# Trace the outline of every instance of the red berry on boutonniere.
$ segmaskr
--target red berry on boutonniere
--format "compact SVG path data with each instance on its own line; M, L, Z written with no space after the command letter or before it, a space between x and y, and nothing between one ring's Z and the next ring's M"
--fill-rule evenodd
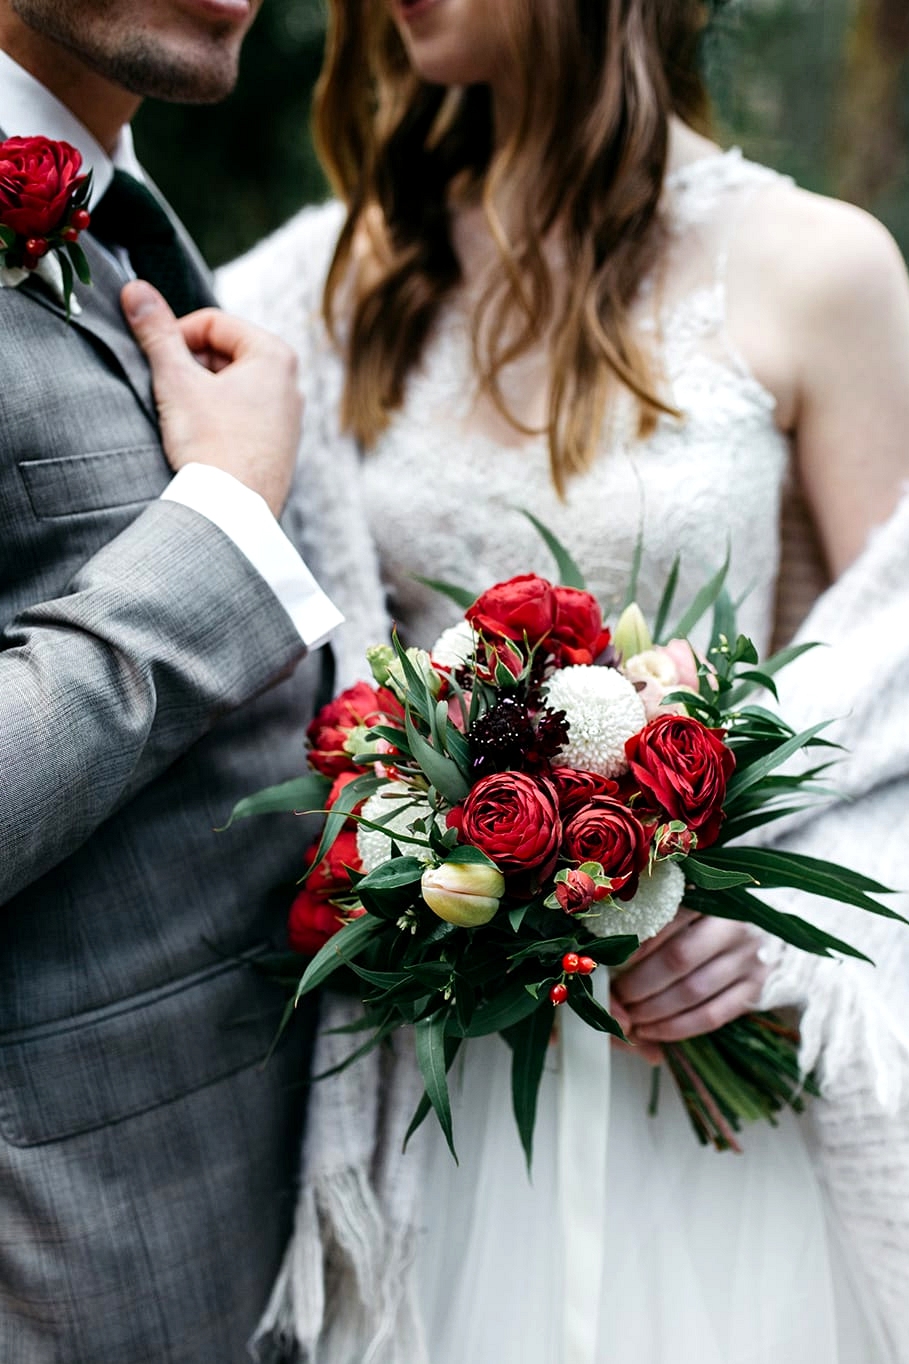
M86 207L91 193L91 174L82 174L82 156L70 143L40 137L10 138L0 144L0 287L17 287L33 272L65 303L68 315L74 308L73 293L76 277L84 284L90 284L89 264L78 242L78 235L91 221Z

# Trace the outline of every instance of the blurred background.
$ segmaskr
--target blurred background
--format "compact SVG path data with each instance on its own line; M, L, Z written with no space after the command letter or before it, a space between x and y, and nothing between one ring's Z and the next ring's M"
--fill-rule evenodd
M749 156L792 174L803 186L862 204L886 223L909 258L909 0L725 0L704 39L704 63L715 101L717 132L720 142L740 145ZM287 219L302 204L323 199L328 192L312 149L308 128L312 88L320 68L325 26L325 0L267 0L246 45L240 82L233 98L219 107L191 109L149 104L140 112L135 131L140 157L192 231L212 265L231 259Z

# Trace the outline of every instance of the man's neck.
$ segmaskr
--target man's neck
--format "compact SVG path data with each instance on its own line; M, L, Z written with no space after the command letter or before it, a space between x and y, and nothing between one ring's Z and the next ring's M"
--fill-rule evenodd
M5 5L0 5L0 47L66 106L108 152L112 152L123 127L130 122L141 102L140 98L102 77L83 64L77 56L58 44L33 31L10 13Z

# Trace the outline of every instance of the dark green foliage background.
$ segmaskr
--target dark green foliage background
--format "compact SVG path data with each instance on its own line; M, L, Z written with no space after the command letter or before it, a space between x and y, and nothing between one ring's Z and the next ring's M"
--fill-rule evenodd
M326 197L327 189L312 148L308 128L312 88L321 63L324 28L324 0L268 0L246 44L238 89L230 100L214 109L146 105L136 122L139 155L196 236L210 262L217 264L238 254L288 218L302 204ZM828 193L844 193L844 166L856 150L842 116L849 47L861 7L881 0L730 0L721 9L705 42L705 62L716 105L718 137L725 143L739 143L747 154L792 174L803 186ZM897 140L897 160L885 186L859 198L889 225L909 255L909 179L905 154L909 121L909 67L903 66L898 116L885 114L887 138Z

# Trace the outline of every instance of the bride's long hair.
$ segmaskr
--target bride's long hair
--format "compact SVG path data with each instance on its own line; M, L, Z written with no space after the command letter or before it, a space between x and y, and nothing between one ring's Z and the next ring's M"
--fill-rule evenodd
M499 258L473 313L474 360L481 387L518 429L524 429L508 409L499 382L504 366L542 341L549 346L551 382L547 430L556 487L593 460L611 392L621 383L638 399L642 434L666 411L652 361L635 337L629 315L637 287L654 264L662 244L658 208L666 166L669 116L674 113L696 129L708 124L708 102L698 65L698 47L707 12L704 0L515 0L500 7L501 21L522 85L512 131L502 147L493 148L491 96L483 85L452 89L427 84L414 72L384 0L332 0L326 62L316 95L316 135L325 167L349 211L326 283L325 318L335 336L342 288L355 264L355 242L370 241L369 270L355 269L353 294L344 285L346 374L342 421L367 448L402 403L406 378L416 365L440 306L461 278L450 232L449 205L454 192L478 191ZM543 244L556 226L562 271L556 289ZM503 183L520 215L506 227L495 209Z

